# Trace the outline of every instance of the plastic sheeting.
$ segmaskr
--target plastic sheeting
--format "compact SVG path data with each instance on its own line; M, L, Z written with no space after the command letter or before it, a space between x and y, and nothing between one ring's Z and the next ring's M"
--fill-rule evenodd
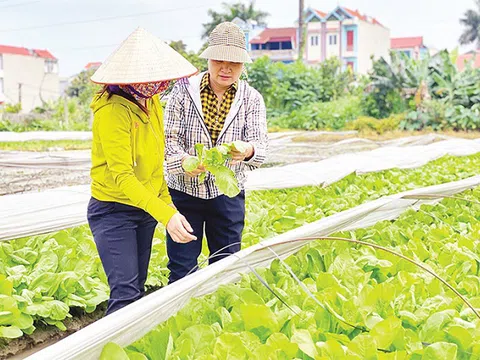
M0 240L6 240L60 230L67 228L84 224L87 220L86 218L87 204L90 197L90 190L89 186L77 186L73 187L64 187L37 193L31 193L15 195L9 195L0 197Z
M249 174L247 185L249 190L258 190L299 187L312 185L325 186L335 182L354 172L361 173L380 171L393 168L411 168L418 167L446 155L461 156L470 155L480 152L480 140L451 139L426 145L410 146L406 147L390 146L380 148L370 151L338 155L318 162L307 162L280 167L257 170Z
M92 133L89 131L33 131L31 132L0 132L0 142L20 142L36 140L92 140Z
M43 169L45 168L50 169L54 168L61 169L84 170L89 171L91 164L91 150L76 150L74 151L42 152L19 152L15 151L5 152L0 152L0 166L9 167L26 168Z
M395 168L412 168L421 166L433 160L448 154L457 156L470 155L480 152L480 140L473 140L453 139L420 146L402 147L385 147L371 151L340 155L318 162L299 163L282 167L262 169L257 170L250 173L246 186L247 190L260 190L298 187L312 185L327 185L333 183L354 172L363 173L380 171ZM39 193L27 193L0 197L0 240L6 240L60 230L81 224L86 223L86 210L90 195L89 185L66 188L54 189Z
M122 346L126 346L137 340L181 309L190 298L207 294L216 290L218 286L238 280L241 273L249 273L249 267L267 266L276 256L274 252L284 258L299 250L307 242L290 242L295 239L316 236L321 237L335 232L368 227L380 221L395 219L408 208L426 203L433 203L439 200L418 200L414 196L423 195L446 196L455 194L480 185L480 175L464 180L410 191L382 198L336 214L304 226L243 250L236 254L211 265L169 286L159 290L79 331L59 342L27 358L31 360L47 359L51 360L88 359L97 359L104 345L112 341Z

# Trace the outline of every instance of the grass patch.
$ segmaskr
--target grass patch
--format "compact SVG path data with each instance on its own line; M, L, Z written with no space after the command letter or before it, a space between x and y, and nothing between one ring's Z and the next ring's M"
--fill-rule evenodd
M80 150L91 149L91 140L34 140L36 141L4 142L0 142L0 150L9 151L46 151L59 149L60 150Z

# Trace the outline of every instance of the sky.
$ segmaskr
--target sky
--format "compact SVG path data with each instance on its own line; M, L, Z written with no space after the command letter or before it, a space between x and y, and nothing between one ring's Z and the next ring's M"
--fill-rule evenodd
M165 41L176 40L183 40L190 50L198 50L203 42L201 38L202 24L209 21L208 8L221 12L223 0L0 0L0 44L42 49L47 49L59 59L60 76L70 76L81 71L88 62L102 61L138 26L143 27ZM455 49L458 45L458 39L462 31L459 20L467 9L474 8L474 0L405 0L399 1L385 0L305 0L305 6L329 12L339 5L345 6L376 18L383 24L390 29L392 37L414 36L424 36L424 42L429 46L439 49ZM255 0L256 7L271 14L267 20L269 27L292 27L298 16L298 0ZM470 50L474 46L460 47L461 52ZM227 0L229 4L237 1Z

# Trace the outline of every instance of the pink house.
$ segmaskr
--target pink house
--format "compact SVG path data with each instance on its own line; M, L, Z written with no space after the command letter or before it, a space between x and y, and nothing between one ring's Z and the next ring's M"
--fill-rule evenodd
M428 49L424 43L423 37L419 36L420 37L412 37L392 38L390 48L391 46L392 51L401 52L405 54L410 58L417 60L421 59L428 53Z
M472 62L472 66L475 68L480 68L480 50L475 50L465 54L459 55L456 62L458 70L462 71L464 70L467 63Z

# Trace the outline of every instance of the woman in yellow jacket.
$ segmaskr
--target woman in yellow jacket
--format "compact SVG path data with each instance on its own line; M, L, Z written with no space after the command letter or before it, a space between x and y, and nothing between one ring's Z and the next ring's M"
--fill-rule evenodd
M164 177L163 161L164 154L163 112L158 95L168 87L169 80L190 76L198 71L189 62L167 45L140 27L127 38L124 42L102 65L92 77L92 81L105 85L103 90L93 100L91 106L94 113L91 179L92 197L88 206L87 217L110 287L110 297L107 310L109 314L142 297L147 276L154 230L158 222L162 223L175 241L185 243L196 239L188 222L176 209L172 203Z

